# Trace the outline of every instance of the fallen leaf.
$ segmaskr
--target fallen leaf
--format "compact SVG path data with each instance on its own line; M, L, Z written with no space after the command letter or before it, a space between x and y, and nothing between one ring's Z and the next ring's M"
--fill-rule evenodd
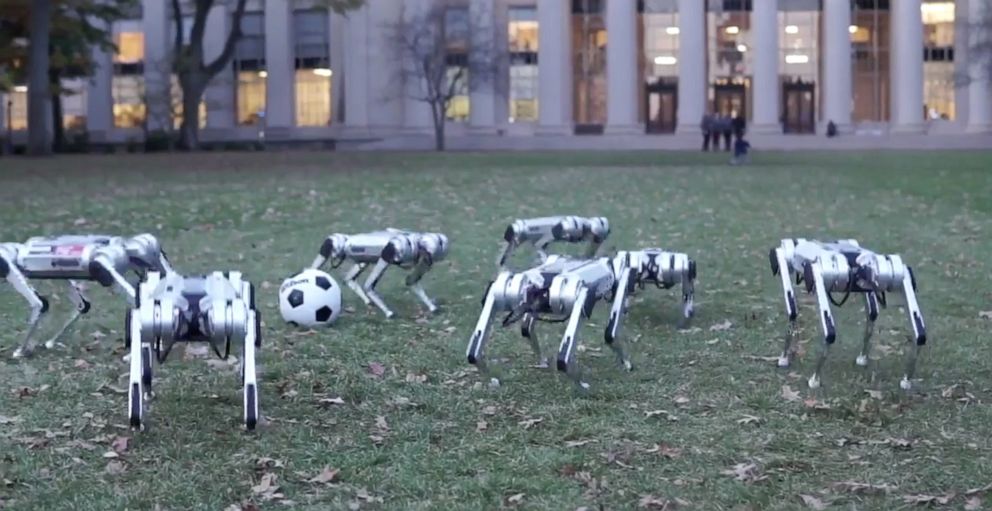
M497 413L497 408L494 406L489 405L491 406L487 406L482 409L481 413L485 415L496 415Z
M376 417L375 422L377 428L382 431L388 431L389 427L387 421L385 417L380 415Z
M723 475L733 476L735 480L741 481L747 483L758 482L767 479L767 476L759 474L758 466L754 463L743 462L736 465L727 470L719 472Z
M946 505L954 498L955 494L951 493L943 496L937 496L920 494L916 495L904 495L902 501L907 504L926 505L930 505L934 504L941 505Z
M107 451L101 456L106 459L111 459L118 458L119 456L118 452L112 451Z
M992 311L980 311L979 314L979 318L987 319L992 320Z
M647 453L658 453L665 457L669 459L673 459L677 458L681 456L681 449L675 448L663 442L644 451Z
M874 484L851 481L845 481L841 482L836 482L830 486L836 490L852 493L864 494L875 493L887 493L897 488L896 486L885 483L879 484Z
M781 394L784 399L790 402L802 400L799 392L794 390L788 385L783 385L781 390Z
M756 424L762 420L758 417L750 415L744 415L742 418L737 420L737 424L741 425Z
M422 374L408 373L406 377L406 382L411 383L426 383L427 379L428 379L426 375Z
M266 473L261 478L258 484L252 487L252 492L264 500L282 499L283 495L277 491L280 489L276 483L277 477L275 473Z
M77 369L85 369L89 368L93 364L91 364L87 361L84 359L76 359L74 362L73 367Z
M259 472L263 472L269 469L276 468L281 468L284 466L283 462L267 457L261 457L256 460L255 465L255 470Z
M819 511L821 511L827 508L827 504L818 498L809 495L801 494L799 496L806 505L810 508Z
M883 398L882 392L881 391L873 390L865 390L865 394L866 393L872 398L880 400Z
M112 460L106 465L105 470L107 474L114 475L119 475L125 472L126 468L123 462L119 460Z
M965 492L965 496L971 496L987 492L987 491L992 490L992 482L982 487L970 489Z
M591 439L587 440L567 441L565 442L565 446L571 448L580 447L596 441Z
M666 410L655 410L651 411L646 411L645 414L646 417L649 418L660 415L664 415L666 419L672 422L677 422L678 418Z
M724 320L723 322L710 326L709 331L725 331L729 329L733 324L728 320Z
M742 357L748 360L750 360L765 362L778 362L779 357L775 356L762 356L746 355Z
M686 404L690 402L690 399L684 396L678 396L674 398L674 402L677 404L681 405Z
M130 438L122 436L117 436L111 444L112 448L116 453L121 454L128 450Z
M488 423L484 420L479 420L477 423L477 429L476 427L477 432L482 432L486 431L488 427Z
M525 495L524 493L520 493L509 496L506 500L509 505L517 505L521 504Z
M9 417L0 415L0 425L4 425L16 423L21 421L20 417Z
M339 478L340 471L329 467L325 467L319 474L308 480L308 482L313 483L322 483L320 484L336 482Z
M649 509L674 510L681 506L686 506L690 505L690 502L678 498L672 499L666 499L655 497L650 495L646 495L639 498L638 507L644 509Z
M980 497L974 496L976 497L971 497L966 500L965 503L964 509L970 511L981 509L983 503Z
M526 419L518 422L518 425L522 426L525 429L529 429L534 426L542 422L544 420L541 418L533 418L531 419Z
M334 397L332 398L322 398L317 401L321 404L336 405L344 405L345 401L339 397Z
M385 366L380 363L376 362L372 362L368 364L368 372L377 378L381 378L384 374L386 369Z
M803 401L805 407L810 408L816 410L829 410L833 408L830 405L822 401L820 401L814 398L809 398Z

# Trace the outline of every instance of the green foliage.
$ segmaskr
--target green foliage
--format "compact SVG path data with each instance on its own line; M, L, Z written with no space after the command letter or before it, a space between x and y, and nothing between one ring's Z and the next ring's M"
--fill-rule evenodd
M96 46L109 51L116 51L110 27L114 21L126 18L135 8L138 0L118 0L114 2L102 2L98 0L54 0L49 43L50 53L50 72L52 93L62 93L58 79L91 76L96 70L96 65L92 60L91 49ZM27 40L30 15L30 0L3 0L0 4L0 90L8 90L14 83L23 82L26 77L28 44Z

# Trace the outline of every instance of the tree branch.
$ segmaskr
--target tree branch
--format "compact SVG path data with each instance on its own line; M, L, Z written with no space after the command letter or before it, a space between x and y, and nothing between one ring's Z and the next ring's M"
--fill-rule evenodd
M181 56L183 37L183 26L181 6L179 0L172 0L172 4L173 14L176 26L174 41L173 56L174 67L178 67L178 63Z
M205 71L212 77L219 73L227 64L232 59L237 43L241 36L241 23L244 15L247 0L239 0L232 20L233 26L229 34L222 52L215 60L206 66Z

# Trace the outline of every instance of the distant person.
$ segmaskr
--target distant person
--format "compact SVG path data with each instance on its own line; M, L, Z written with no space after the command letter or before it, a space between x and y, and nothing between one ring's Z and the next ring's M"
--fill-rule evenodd
M714 127L714 116L708 112L703 115L700 127L703 137L703 142L702 151L709 151L711 134Z
M827 123L827 129L826 134L828 138L832 138L838 136L837 128L836 124L831 120Z
M725 151L731 151L731 139L733 132L733 121L729 115L722 115L721 118L721 130L724 140Z
M740 140L744 135L746 128L746 121L744 118L743 114L737 114L733 119L733 129L735 140Z
M730 162L733 165L740 165L746 163L748 160L748 154L751 144L742 137L735 139L733 156Z

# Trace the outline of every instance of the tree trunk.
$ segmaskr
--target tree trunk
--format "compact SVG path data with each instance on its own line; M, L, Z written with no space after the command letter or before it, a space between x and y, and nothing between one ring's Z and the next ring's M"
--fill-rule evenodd
M180 129L180 144L183 149L192 151L199 148L198 132L199 128L199 106L206 88L207 77L191 74L182 81L182 121Z
M63 122L63 105L61 96L58 94L53 94L51 98L51 103L53 135L53 151L57 153L64 150L66 143Z
M50 98L48 69L49 69L49 53L52 0L34 0L31 7L29 27L30 31L28 108L28 155L47 155L52 153L48 128L48 102Z
M435 102L431 103L432 118L434 126L435 138L435 150L439 152L445 151L445 119L444 115L445 109L440 105Z

